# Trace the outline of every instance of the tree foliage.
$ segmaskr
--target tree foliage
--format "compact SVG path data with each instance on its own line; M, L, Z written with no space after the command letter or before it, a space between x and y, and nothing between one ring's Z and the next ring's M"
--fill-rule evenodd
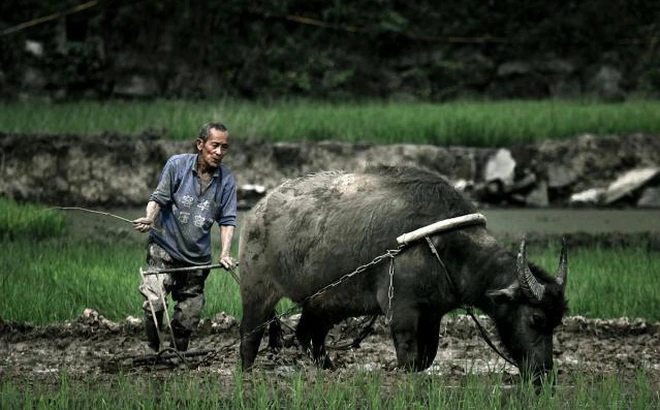
M22 82L22 68L35 64L34 57L21 52L26 39L44 42L46 53L38 63L47 76L47 88L63 88L70 94L91 89L100 96L111 95L117 82L129 75L144 74L154 78L161 97L199 98L228 95L252 98L304 95L314 97L381 97L401 93L432 100L487 92L501 62L560 58L580 66L612 64L633 75L627 86L632 89L644 84L652 88L657 84L657 68L660 64L655 44L660 28L656 21L660 11L660 3L641 0L612 1L606 0L559 1L529 0L462 0L405 2L398 0L357 1L277 0L202 2L171 0L98 0L96 6L0 37L0 59L5 77L3 89ZM40 17L69 11L83 1L9 0L0 4L0 31Z

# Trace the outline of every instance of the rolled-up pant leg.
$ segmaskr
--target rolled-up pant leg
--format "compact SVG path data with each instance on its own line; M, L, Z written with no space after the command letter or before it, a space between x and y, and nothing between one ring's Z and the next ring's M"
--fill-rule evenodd
M172 281L170 274L145 275L138 289L145 299L143 303L145 326L145 332L151 348L158 351L160 347L160 341L159 332L162 328L162 323L164 312L167 307L163 302L166 298L171 289ZM176 265L170 256L161 247L151 243L148 245L147 258L147 264L150 269L160 269L174 267Z
M187 274L178 274L174 275L174 283L172 291L172 298L177 302L174 308L174 313L171 325L177 340L181 339L187 349L187 341L194 330L199 325L202 310L204 305L204 291L205 281L209 273L209 269L193 271Z
M139 287L139 291L146 298L142 305L145 312L150 312L150 302L155 312L164 311L167 307L163 305L163 301L171 290L172 284L172 278L170 274L160 274L156 275L145 275ZM148 245L147 262L149 269L156 270L177 267L176 262L171 258L168 253L156 244L151 243Z

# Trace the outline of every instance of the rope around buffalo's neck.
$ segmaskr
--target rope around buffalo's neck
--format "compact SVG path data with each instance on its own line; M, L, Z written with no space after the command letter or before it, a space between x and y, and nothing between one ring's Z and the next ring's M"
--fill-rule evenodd
M507 362L511 364L515 367L520 367L511 358L501 352L490 339L484 327L483 326L474 314L472 308L469 306L461 306L473 320L477 326L480 332L482 337L489 346L502 358ZM446 266L442 260L435 246L428 235L425 239L430 249L431 253L435 256L445 275L446 280L453 294L457 296L459 301L461 300L459 290L453 281Z

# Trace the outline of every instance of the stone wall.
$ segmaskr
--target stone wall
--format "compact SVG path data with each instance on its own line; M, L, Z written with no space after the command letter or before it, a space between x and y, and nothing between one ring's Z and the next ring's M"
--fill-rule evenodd
M569 140L544 142L494 149L405 144L375 145L336 142L308 143L271 143L253 140L235 140L225 162L233 171L238 181L241 206L248 207L268 190L288 179L323 170L359 170L369 166L414 166L441 173L476 202L504 206L536 206L599 205L660 206L660 137L639 134L626 136L597 136L585 134ZM0 133L0 194L18 200L60 205L115 206L141 206L146 202L168 157L176 153L194 151L194 143L165 140L150 131L138 136L107 134L92 136L70 135L12 135Z

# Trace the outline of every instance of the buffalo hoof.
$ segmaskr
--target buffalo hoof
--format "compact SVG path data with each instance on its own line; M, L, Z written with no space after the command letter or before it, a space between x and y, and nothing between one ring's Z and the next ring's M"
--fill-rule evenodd
M336 370L336 367L330 358L326 353L323 357L315 359L316 365L325 370Z

